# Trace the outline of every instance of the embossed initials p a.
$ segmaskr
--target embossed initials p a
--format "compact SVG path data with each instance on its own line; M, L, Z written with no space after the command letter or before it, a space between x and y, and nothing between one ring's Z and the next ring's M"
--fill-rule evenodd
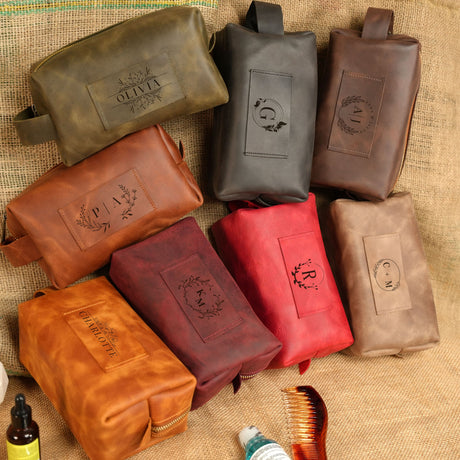
M111 226L113 214L120 217L122 221L130 218L133 214L133 208L135 204L137 189L129 189L125 186L120 184L118 187L122 193L113 193L109 199L103 200L91 207L82 204L79 217L75 222L80 226L86 229L94 232L101 231L106 232Z

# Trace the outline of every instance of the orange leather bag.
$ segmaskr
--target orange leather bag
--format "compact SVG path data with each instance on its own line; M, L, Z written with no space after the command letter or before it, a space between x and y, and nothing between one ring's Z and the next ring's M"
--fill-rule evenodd
M63 288L108 263L112 252L148 237L176 222L181 217L202 204L203 198L200 189L183 159L182 152L161 126L157 125L130 135L72 167L60 164L41 177L7 205L7 223L11 236L3 240L0 248L15 267L37 260L55 287Z
M65 420L80 444L91 459L104 460L124 459L150 446L186 430L188 413L196 383L195 378L170 350L130 307L104 276L62 290L46 289L36 293L35 298L19 305L20 359Z

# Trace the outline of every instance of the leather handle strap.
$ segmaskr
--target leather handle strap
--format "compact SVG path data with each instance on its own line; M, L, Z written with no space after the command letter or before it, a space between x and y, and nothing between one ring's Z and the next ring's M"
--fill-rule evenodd
M393 10L369 7L365 17L362 33L362 38L367 39L372 39L383 40L387 39L388 35L393 33L394 14Z
M284 35L283 15L281 6L277 4L273 4L259 1L253 1L250 6L246 15L245 26L257 32L267 34Z
M26 265L41 258L41 254L35 245L32 239L29 235L26 235L16 239L12 238L8 238L1 242L0 249L14 267Z
M30 106L19 113L14 117L13 122L22 144L27 145L34 145L50 141L57 138L57 134L53 123L49 114L37 115L36 114L32 106Z

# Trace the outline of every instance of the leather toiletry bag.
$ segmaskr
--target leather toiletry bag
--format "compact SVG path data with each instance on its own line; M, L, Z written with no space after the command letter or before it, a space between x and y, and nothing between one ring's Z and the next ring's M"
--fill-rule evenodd
M193 399L192 410L200 407L215 395L226 385L233 382L236 392L243 379L248 378L265 369L271 360L280 350L281 344L256 316L233 279L193 218L188 217L156 235L139 243L115 252L112 257L110 269L111 279L130 304L188 368L197 379L196 391Z
M14 266L19 266L37 260L55 287L62 288L108 263L113 251L143 239L170 225L189 212L202 204L203 198L200 190L185 162L181 151L161 126L157 125L125 137L98 153L71 167L67 167L61 163L46 173L8 204L6 211L8 228L12 236L4 239L0 248Z
M284 345L269 367L278 368L299 364L299 369L302 374L308 367L312 358L325 356L348 347L353 340L342 303L326 256L319 225L314 194L310 193L308 202L283 204L262 208L240 208L215 223L212 230L219 254L258 316Z
M32 66L30 77L30 88L34 104L21 112L15 117L14 123L22 143L30 145L55 139L63 162L69 166L102 149L128 134L178 116L205 110L226 102L228 98L227 89L208 51L208 37L204 20L198 8L184 7L171 7L132 18L65 46Z
M124 459L150 446L186 430L188 415L196 382L195 378L168 348L139 317L104 276L61 290L49 288L36 292L35 298L19 305L19 328L20 360L64 419L89 458L96 460Z
M309 31L290 33L284 33L282 8L276 4L254 1L250 5L244 26L229 23L215 35L215 43L212 54L228 88L230 96L229 102L214 109L211 173L215 197L223 201L261 199L268 202L304 202L308 196L314 142L317 94L317 54L315 33Z
M384 9L368 8L362 32L339 29L331 31L324 83L319 96L315 146L311 181L312 185L346 190L361 198L377 201L385 200L392 190L403 167L412 115L420 81L420 44L416 39L405 35L393 35L393 11Z
M429 272L417 224L410 193L402 191L382 202L376 203L340 199L331 203L330 210L334 262L338 283L356 342L344 352L359 356L373 356L388 355L421 350L435 346L440 341Z

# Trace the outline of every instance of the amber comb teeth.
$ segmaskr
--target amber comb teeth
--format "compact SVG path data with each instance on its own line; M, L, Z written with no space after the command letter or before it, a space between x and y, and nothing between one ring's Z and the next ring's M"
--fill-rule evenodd
M282 390L283 398L288 417L291 441L294 460L326 460L326 437L328 417L326 406L318 392L312 386L298 386Z

